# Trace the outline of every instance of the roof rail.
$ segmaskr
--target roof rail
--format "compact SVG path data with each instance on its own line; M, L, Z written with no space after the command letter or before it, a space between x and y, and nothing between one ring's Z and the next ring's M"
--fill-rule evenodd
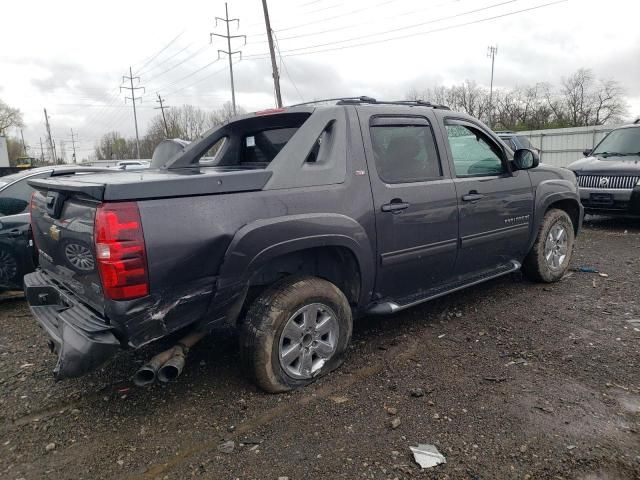
M639 118L635 120L634 123L635 124L640 124L640 117L637 117Z
M300 106L311 105L319 103L330 102L332 101L350 103L376 103L376 100L370 97L364 96L357 97L342 97L322 99L315 100L307 102L300 103L289 106L294 107Z
M345 97L322 99L291 105L293 107L315 104L334 101L338 105L354 105L367 104L390 105L423 106L433 108L450 110L448 106L436 104L422 100L403 100L391 101L377 100L374 98L366 96L361 96L357 97Z

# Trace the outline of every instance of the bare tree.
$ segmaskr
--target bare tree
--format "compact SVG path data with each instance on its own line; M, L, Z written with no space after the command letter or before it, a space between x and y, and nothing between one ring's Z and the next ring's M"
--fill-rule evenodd
M559 89L547 83L541 83L534 86L523 86L508 90L498 90L494 92L493 112L494 128L513 130L533 130L537 129L600 125L619 122L628 111L624 91L615 80L598 80L589 69L580 69L568 77L562 79ZM488 120L489 113L488 90L467 79L464 83L450 87L440 86L420 90L413 88L406 95L407 99L428 101L447 105L454 110L462 111L483 120Z
M23 121L22 114L19 109L13 108L8 105L0 99L0 135L5 135L6 130L12 127L23 127Z

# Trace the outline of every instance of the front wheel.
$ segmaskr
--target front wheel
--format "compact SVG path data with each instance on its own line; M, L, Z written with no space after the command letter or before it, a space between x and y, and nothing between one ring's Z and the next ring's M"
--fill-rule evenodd
M261 388L269 392L283 392L304 386L341 365L352 334L352 315L348 301L343 292L330 282L316 277L289 277L279 282L262 293L252 304L243 323L240 337L241 355L245 368Z
M565 211L558 209L551 209L545 215L539 228L538 234L532 249L524 260L522 270L527 277L535 281L548 283L555 282L561 279L568 268L572 253L575 239L574 227L571 219Z

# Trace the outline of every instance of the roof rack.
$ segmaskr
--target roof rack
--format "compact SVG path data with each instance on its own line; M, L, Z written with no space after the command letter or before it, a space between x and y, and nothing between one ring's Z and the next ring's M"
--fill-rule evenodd
M322 99L291 105L293 107L329 102L336 102L336 105L358 105L365 104L388 105L423 106L438 109L451 110L448 106L436 104L422 100L408 100L386 101L380 101L368 96L360 96L358 97L345 97Z

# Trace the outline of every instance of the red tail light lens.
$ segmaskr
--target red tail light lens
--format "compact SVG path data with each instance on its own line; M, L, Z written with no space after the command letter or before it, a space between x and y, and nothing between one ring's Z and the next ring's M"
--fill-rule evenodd
M139 210L135 202L101 204L96 211L95 228L95 242L97 263L105 296L113 300L127 300L148 295L149 289L145 244Z

